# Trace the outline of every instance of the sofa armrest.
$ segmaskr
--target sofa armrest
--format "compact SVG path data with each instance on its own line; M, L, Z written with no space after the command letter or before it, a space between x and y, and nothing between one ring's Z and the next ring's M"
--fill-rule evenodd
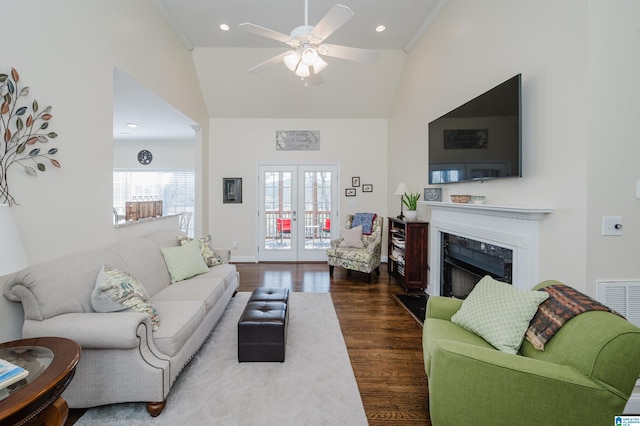
M437 296L430 296L427 301L426 314L425 313L426 318L434 318L446 320L450 320L453 315L459 310L462 304L463 300L449 297Z
M82 348L90 348L101 349L105 348L116 349L128 349L137 347L143 344L153 346L150 321L146 314L135 312L115 312L111 313L70 313L55 316L45 320L25 320L23 327L23 337L56 336L69 338L79 343Z
M331 247L336 248L338 248L340 244L344 239L343 237L339 237L339 238L331 240Z
M231 258L231 250L227 248L215 248L211 249L226 263L229 263Z
M430 408L431 418L434 424L453 421L458 424L471 424L479 418L488 424L604 424L624 409L626 397L590 379L569 366L504 353L497 350L454 341L440 340L433 356L429 381Z

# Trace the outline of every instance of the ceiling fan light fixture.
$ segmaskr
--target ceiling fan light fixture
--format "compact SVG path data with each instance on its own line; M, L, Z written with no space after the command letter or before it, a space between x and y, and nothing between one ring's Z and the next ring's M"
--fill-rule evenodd
M328 65L326 61L324 61L319 55L316 61L313 65L314 73L317 74L319 73Z
M295 71L298 66L300 62L300 56L296 50L291 50L288 54L284 56L283 61L286 67L291 71Z
M305 65L302 60L296 69L295 73L298 77L305 78L310 76L310 73L309 66Z
M312 45L304 44L301 49L302 51L301 55L301 59L302 63L308 66L311 66L315 64L319 56L318 52Z

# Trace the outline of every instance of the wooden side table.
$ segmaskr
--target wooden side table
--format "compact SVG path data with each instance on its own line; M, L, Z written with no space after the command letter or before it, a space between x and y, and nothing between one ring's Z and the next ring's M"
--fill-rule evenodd
M33 424L62 426L66 420L69 410L66 401L60 396L71 381L75 373L75 369L81 355L81 347L74 341L69 339L57 337L41 337L18 340L0 344L0 358L22 367L29 371L29 375L24 379L0 391L0 424L23 425Z

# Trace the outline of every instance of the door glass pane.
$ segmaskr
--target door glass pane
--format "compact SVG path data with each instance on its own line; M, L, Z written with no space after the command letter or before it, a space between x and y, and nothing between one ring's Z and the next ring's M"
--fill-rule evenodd
M264 225L265 233L263 248L266 250L291 250L291 240L292 184L293 172L273 171L275 172L265 172L264 177Z
M305 202L304 221L305 242L304 246L305 250L323 250L330 246L330 227L331 205L331 185L332 173L328 171L307 171L304 175L304 198Z

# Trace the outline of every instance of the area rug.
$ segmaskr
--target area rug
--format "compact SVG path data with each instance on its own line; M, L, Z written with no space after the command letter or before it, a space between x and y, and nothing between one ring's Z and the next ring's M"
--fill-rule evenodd
M249 293L239 293L232 300L221 320L203 347L181 374L170 391L166 408L157 418L149 417L144 403L132 403L118 404L90 409L79 420L76 425L183 425L187 426L219 424L226 425L367 425L367 419L330 293L291 293L285 363L238 363L237 358L237 323L249 297Z
M420 294L394 294L393 296L418 323L422 325L424 323L426 311L426 306L428 298L427 294L422 293Z

